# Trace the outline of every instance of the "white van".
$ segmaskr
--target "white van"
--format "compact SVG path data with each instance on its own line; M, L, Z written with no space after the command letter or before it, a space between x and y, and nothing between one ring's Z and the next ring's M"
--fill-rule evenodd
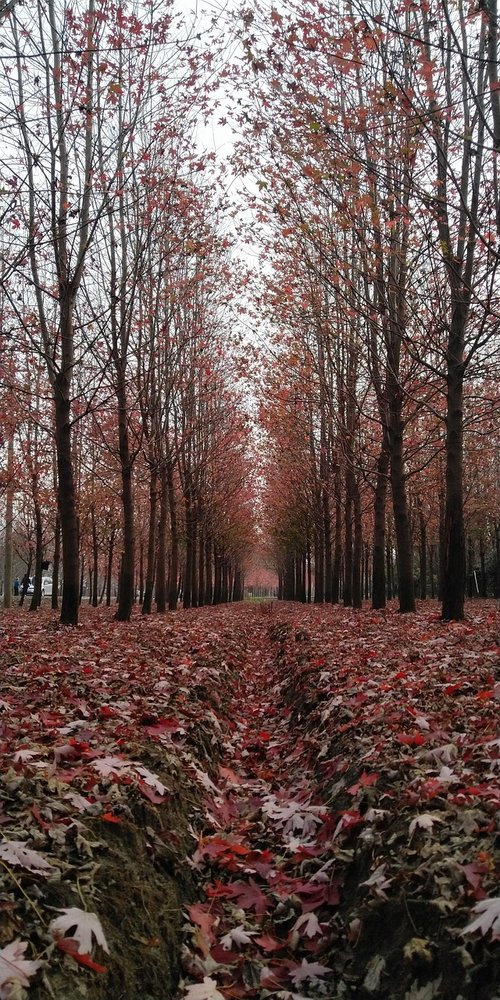
M41 586L41 596L43 597L48 596L52 596L52 587L53 583L52 578L48 577L42 577Z

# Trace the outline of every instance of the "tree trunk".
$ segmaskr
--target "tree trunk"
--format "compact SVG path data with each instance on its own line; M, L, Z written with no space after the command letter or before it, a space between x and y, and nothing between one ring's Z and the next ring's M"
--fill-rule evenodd
M59 574L60 566L61 544L61 529L59 512L56 513L54 532L54 550L52 576L52 593L51 606L53 610L57 610L59 602Z
M215 545L214 548L214 568L215 566L214 575L214 587L213 602L215 606L221 602L222 584L222 559Z
M435 575L434 554L435 548L434 544L429 544L429 565L430 587L430 594L432 600L435 596Z
M222 559L222 570L221 593L221 603L227 603L229 598L229 584L228 563L227 558L225 555Z
M167 606L167 528L168 506L168 475L166 463L162 462L160 468L159 484L160 500L156 563L155 582L155 590L156 612L165 613Z
M199 517L199 521L198 556L197 601L197 606L202 606L205 602L205 561L204 557L205 549L205 531L201 524L201 517Z
M386 577L387 597L390 601L394 595L393 563L392 546L392 540L389 535L386 542Z
M354 534L353 557L352 592L352 602L354 608L361 608L363 604L362 595L362 566L363 550L362 519L361 500L358 482L355 482L354 501Z
M123 555L120 578L118 607L115 616L116 620L125 622L130 620L134 598L135 548L132 458L130 450L125 379L124 373L120 370L118 374L116 387L118 404L118 432L122 495L123 523Z
M193 606L193 595L196 541L196 526L194 508L192 497L190 491L186 491L185 500L185 520L186 542L183 597L183 607L186 609Z
M21 583L19 606L23 607L29 583L29 579L28 579L31 574L32 558L32 550L30 549L28 562L26 569L26 574L22 577L25 581L24 585Z
M115 530L113 527L109 540L108 553L107 568L106 591L106 606L110 606L111 602L112 584L112 578L113 558L114 550Z
M34 508L35 514L36 543L35 560L34 588L30 606L30 611L37 610L41 604L41 583L42 571L43 549L43 533L42 516L40 503L36 494L36 487L35 490Z
M332 604L338 604L340 599L341 564L342 558L342 523L341 490L341 483L340 470L337 468L335 478L335 491L336 495L335 504L335 525L334 548L334 554L332 572Z
M364 549L364 558L365 570L364 574L365 578L364 596L367 601L370 597L370 547L368 542L365 542Z
M500 597L500 525L496 521L494 525L495 543L495 571L494 594L495 599Z
M385 541L386 537L386 510L389 464L389 453L384 443L377 459L377 475L375 491L374 506L373 546L372 557L372 609L383 609L386 605Z
M55 438L57 454L58 488L58 506L61 528L63 584L60 620L62 624L77 626L80 597L79 570L79 535L75 493L74 471L72 458L71 433L70 377L63 372L57 377L54 389L55 403ZM65 336L72 336L71 316L66 320L70 330ZM65 333L63 328L62 337Z
M353 593L352 589L353 579L353 500L354 474L351 465L349 464L346 471L346 491L344 521L344 563L343 586L343 602L345 606L352 606L353 600Z
M316 500L317 505L315 513L316 514L315 523L315 577L314 604L321 604L324 600L324 572L325 568L324 559L324 550L323 521L321 517L321 507L318 496ZM297 599L294 587L293 600Z
M98 606L98 546L97 527L94 508L93 508L91 513L92 521L92 543L93 559L92 582L92 586L91 599L93 608Z
M213 547L208 534L205 541L205 602L207 605L211 605L213 600L213 586L212 563L212 555Z
M326 603L332 603L332 589L333 585L332 574L332 553L331 530L331 520L329 498L326 488L323 491L323 519L324 549L324 599Z
M394 527L396 538L396 547L398 580L399 610L404 613L415 611L414 581L413 572L413 557L411 529L407 498L403 451L403 426L401 416L401 394L396 391L391 393L390 436L390 473L393 507Z
M142 606L142 613L146 615L151 615L154 589L156 554L157 516L158 494L158 467L151 454L150 456L149 512L148 535L146 566L146 577L144 594Z
M13 585L13 516L15 483L14 482L14 438L11 432L8 439L7 456L7 480L5 513L6 517L5 534L4 575L4 593L3 600L4 608L8 609L12 607Z
M244 583L243 574L241 568L238 566L235 568L234 577L233 600L239 602L243 600L244 594Z
M420 588L420 599L425 600L427 596L427 535L426 526L421 503L419 498L418 506L419 526L419 535L420 539L419 550Z
M474 543L470 534L467 539L467 566L466 570L467 578L467 591L469 599L473 598L476 595L474 570L475 566Z
M464 616L464 601L466 576L465 537L463 502L463 326L460 314L455 310L450 333L450 342L448 354L447 404L446 462L446 496L444 526L444 554L442 609L443 620L462 620Z
M139 557L139 570L137 583L136 588L136 595L138 589L138 599L142 606L143 602L145 589L144 582L144 549L143 540L142 537L140 542Z
M177 610L178 588L179 556L179 545L177 515L177 504L175 492L173 462L169 460L166 465L168 500L170 523L171 542L170 555L170 565L168 599L168 606L169 610Z
M484 600L487 596L487 582L486 565L484 541L483 535L481 533L479 540L479 552L480 558L481 572L480 595Z
M284 570L284 599L290 601L295 601L295 580L294 561L292 555L287 555Z

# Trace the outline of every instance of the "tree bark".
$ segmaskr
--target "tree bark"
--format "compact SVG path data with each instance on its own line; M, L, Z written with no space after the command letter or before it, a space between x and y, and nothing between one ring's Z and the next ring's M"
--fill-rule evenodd
M91 514L92 524L92 550L93 558L92 581L92 588L91 599L93 608L98 606L98 548L97 525L94 508L92 510Z
M464 619L465 569L465 532L463 502L463 380L464 374L463 359L463 347L465 318L462 311L457 308L452 325L448 355L446 457L446 493L443 546L444 552L442 610L443 620L460 620Z
M57 510L55 519L54 536L54 549L52 575L52 593L51 606L53 610L57 610L59 602L59 577L61 550L61 525L59 512Z
M178 522L177 521L177 504L175 491L173 462L167 459L166 469L171 541L170 552L169 586L168 589L168 606L169 610L177 610L178 590L179 554Z
M377 461L377 473L375 490L374 505L373 545L372 554L372 609L383 609L386 605L386 583L385 560L386 526L386 511L389 465L389 454L386 446L383 442Z
M344 562L343 585L343 602L345 606L352 606L353 600L353 502L354 474L350 462L346 470L346 490L344 520Z
M113 527L109 540L108 552L107 569L106 592L106 605L109 607L111 603L112 579L113 557L114 552L115 530Z
M152 607L154 588L156 557L157 516L158 494L158 465L153 456L151 447L149 458L150 479L149 488L149 508L148 537L146 561L146 576L144 593L142 605L142 614L149 615L152 611Z
M205 542L205 604L209 605L212 604L213 598L213 585L212 562L212 556L213 546L210 537L207 535Z
M15 487L14 480L14 439L13 432L9 434L7 449L7 481L5 514L6 518L5 533L4 574L4 591L3 600L4 608L8 609L12 607L13 586L13 523L14 491Z
M363 604L362 595L362 570L363 548L362 521L361 499L358 482L355 482L354 505L354 533L353 556L352 593L352 602L354 608L361 608Z
M71 442L70 376L68 371L62 373L56 378L55 391L55 436L57 455L58 485L58 508L61 526L63 585L60 620L62 624L77 625L80 599L79 564L79 536ZM67 315L67 325L71 328L71 316ZM66 332L66 337L72 337L72 332Z
M408 506L403 451L403 426L401 414L401 397L396 390L391 395L390 418L390 475L393 505L394 528L396 537L396 546L398 582L399 610L404 613L415 612L415 605L411 527Z
M129 439L125 374L120 363L117 370L116 388L118 408L118 431L121 483L121 492L123 516L123 555L120 578L118 607L115 616L116 620L125 622L130 620L134 599L135 544L134 523L133 478L132 472L133 464Z

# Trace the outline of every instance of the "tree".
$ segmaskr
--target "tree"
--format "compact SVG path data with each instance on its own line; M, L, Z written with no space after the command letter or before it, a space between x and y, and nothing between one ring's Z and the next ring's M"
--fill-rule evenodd
M34 296L32 319L23 324L33 349L38 352L38 335L42 340L42 351L53 395L58 479L58 501L63 547L63 588L61 623L77 624L79 599L78 524L72 450L72 385L75 361L75 306L94 229L90 211L96 164L94 142L94 45L99 26L91 0L78 21L67 10L60 14L53 0L46 5L39 3L29 12L14 12L9 19L16 71L10 83L9 125L17 131L25 179L18 183L14 161L11 166L12 189L17 195L12 225L23 235L16 255L7 263L14 280L10 282L11 299L20 282L30 282ZM71 54L83 45L84 55L78 63Z

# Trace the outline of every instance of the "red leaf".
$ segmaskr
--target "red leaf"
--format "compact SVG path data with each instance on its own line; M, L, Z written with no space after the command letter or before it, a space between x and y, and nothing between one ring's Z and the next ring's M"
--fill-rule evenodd
M358 781L346 790L350 794L356 794L360 788L375 785L379 777L377 773L368 774L364 771L363 771Z
M163 796L157 793L147 782L140 779L138 785L140 791L144 797L154 804L160 804L166 801L166 796Z
M224 778L234 784L241 784L242 780L230 767L219 766L219 773L222 778Z
M121 818L116 816L111 812L107 812L103 814L101 818L107 822L114 823L118 824L122 822Z
M202 838L202 842L195 855L196 859L205 857L218 858L222 856L229 857L239 856L244 857L251 853L250 849L232 838L215 835L212 837Z
M184 733L185 729L177 718L162 718L150 725L141 721L140 724L144 726L145 731L150 735L161 735L167 733L173 734L176 733Z
M185 907L191 921L202 929L206 935L207 939L212 943L215 939L213 928L216 919L214 915L210 912L207 904L199 903Z
M241 957L238 952L234 952L224 948L222 944L218 943L211 948L210 953L212 959L219 964L226 965L230 965L239 962Z
M399 742L405 745L414 746L419 746L425 743L425 737L420 733L408 734L410 735L402 734L396 734L396 737Z
M283 948L284 944L279 941L268 934L264 934L264 935L254 938L254 942L264 951L270 953L277 951Z
M78 942L72 938L57 938L56 945L60 950L69 955L79 964L99 973L104 974L108 972L107 968L95 962L90 955L78 953Z
M217 881L214 887L207 885L206 892L209 897L216 898L231 898L235 899L240 907L245 910L254 910L256 914L262 915L268 911L269 907L269 901L268 899L254 880L250 878L247 884L241 881L235 882L231 882L225 885Z
M479 863L477 861L465 865L461 865L460 868L473 891L475 898L479 900L486 898L486 893L482 887L482 879L483 875L487 874L489 869L485 864Z
M51 829L52 824L46 822L41 815L40 809L37 803L33 803L31 807L31 811L33 815L36 819L42 829L47 830Z

